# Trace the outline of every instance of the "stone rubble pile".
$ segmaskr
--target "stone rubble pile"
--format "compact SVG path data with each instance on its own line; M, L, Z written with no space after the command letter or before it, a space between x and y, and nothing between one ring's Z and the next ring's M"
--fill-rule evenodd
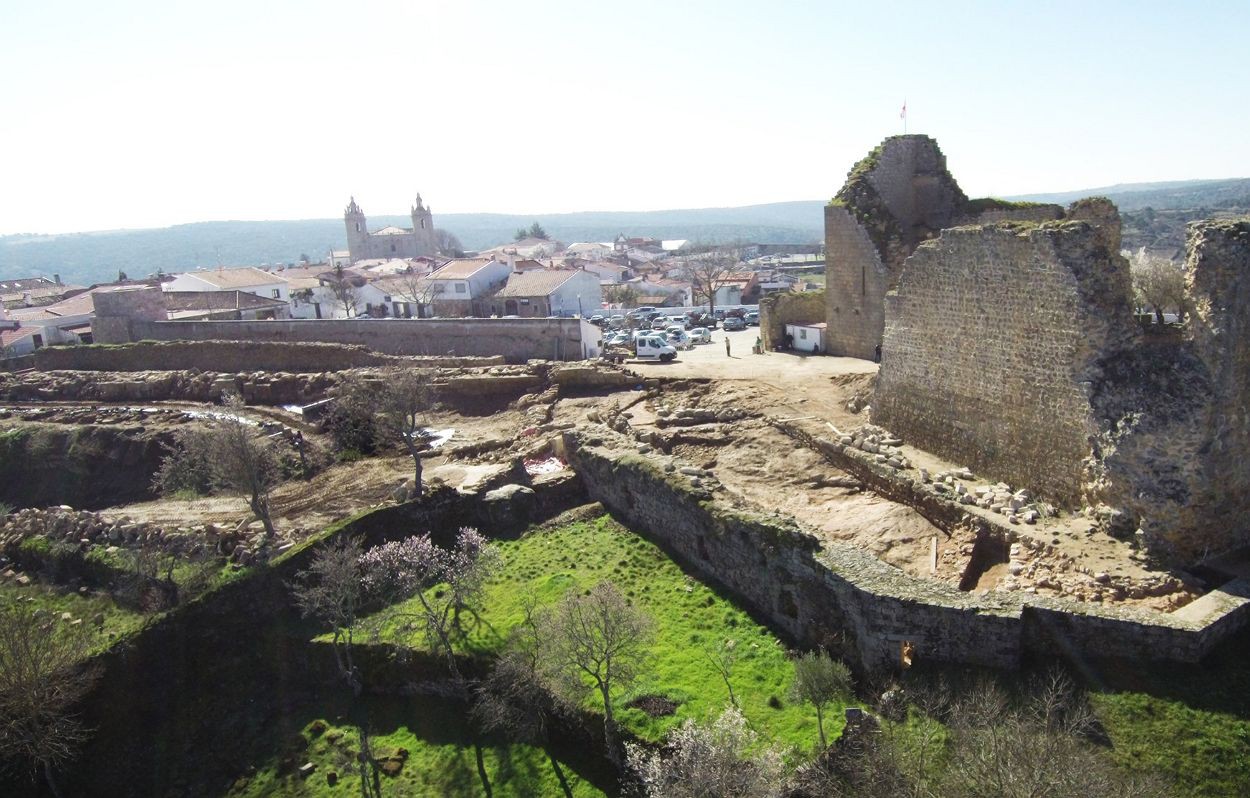
M1038 541L1023 538L1010 543L1007 574L998 585L999 589L1036 593L1043 591L1081 601L1096 602L1164 598L1158 605L1159 609L1170 610L1188 603L1193 597L1184 583L1173 577L1162 574L1150 574L1137 579L1101 571L1095 572L1078 564L1074 559Z
M678 407L674 408L667 405L661 405L655 411L658 418L656 422L656 427L679 426L692 426L711 423L727 423L748 417L749 413L739 409L729 408L713 409L689 407Z
M233 564L248 565L264 543L263 525L258 521L245 520L233 529L224 529L212 523L168 529L146 522L137 522L125 516L111 520L91 511L77 511L67 505L45 508L29 508L18 510L0 520L0 552L7 552L29 538L42 535L50 541L77 544L84 553L94 546L105 547L109 553L126 548L154 548L165 554L181 557L209 553L228 558ZM293 529L275 542L277 554L295 545L284 537L301 537L305 530Z
M857 449L874 456L877 463L888 467L896 471L909 468L911 464L900 448L903 442L900 438L890 435L886 430L866 424L853 433L841 436L839 443L843 446Z
M1024 489L1013 491L1010 486L1002 482L991 485L982 484L969 486L976 479L974 474L966 468L939 472L931 477L923 467L920 471L922 482L930 484L934 492L953 498L963 505L973 505L1007 517L1008 522L1014 524L1036 524L1038 520L1054 514L1054 510L1049 505L1035 502L1030 492Z

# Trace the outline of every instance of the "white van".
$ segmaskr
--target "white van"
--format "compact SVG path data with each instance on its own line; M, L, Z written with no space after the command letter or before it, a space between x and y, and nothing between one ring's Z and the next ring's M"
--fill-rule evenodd
M653 358L665 362L674 360L676 356L676 349L666 342L662 334L652 334L648 335L639 335L635 340L635 354L638 359Z

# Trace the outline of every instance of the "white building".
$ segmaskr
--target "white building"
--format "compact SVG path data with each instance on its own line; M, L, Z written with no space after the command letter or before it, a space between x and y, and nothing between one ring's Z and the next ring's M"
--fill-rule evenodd
M429 275L431 302L436 316L488 316L485 300L505 283L510 272L508 263L492 258L465 258L451 260Z
M255 294L264 298L279 299L285 302L290 302L289 282L281 275L250 267L242 268L222 268L189 272L176 275L174 279L162 284L163 291L209 291L236 290Z
M810 324L787 324L785 327L787 335L792 336L792 345L794 350L815 353L822 353L826 351L825 337L827 325L823 322Z
M510 274L506 285L491 298L491 315L504 316L539 317L559 316L563 317L588 316L600 310L602 303L601 287L597 276L584 270L545 270Z

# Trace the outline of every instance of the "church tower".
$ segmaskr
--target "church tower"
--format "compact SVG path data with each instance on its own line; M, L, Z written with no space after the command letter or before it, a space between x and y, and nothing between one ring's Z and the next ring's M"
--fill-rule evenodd
M411 212L413 236L415 243L415 251L417 256L434 256L437 252L437 247L432 216L432 209L424 205L419 193Z
M348 248L352 262L369 258L368 247L369 236L365 214L352 197L345 211L345 225L347 236Z

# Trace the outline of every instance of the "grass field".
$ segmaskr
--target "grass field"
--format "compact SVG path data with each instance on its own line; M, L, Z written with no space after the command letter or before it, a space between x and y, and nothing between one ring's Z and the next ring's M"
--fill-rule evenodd
M499 544L504 566L486 586L482 623L470 632L463 649L480 655L498 652L512 627L523 621L525 602L532 597L539 607L555 603L569 590L586 590L608 579L655 620L656 633L641 678L614 698L619 720L628 731L646 739L659 740L668 729L686 719L711 720L730 702L726 685L708 655L731 641L737 656L730 678L741 710L763 740L809 752L819 741L813 709L795 704L788 697L794 669L781 642L723 596L687 574L654 545L605 516L595 520L536 531L520 539ZM638 696L661 695L678 704L673 716L654 718L627 705ZM842 706L828 708L826 732L834 738L841 726ZM421 636L391 631L392 640L422 646Z
M533 796L570 796L574 798L593 798L606 794L576 768L546 749L477 736L465 721L462 707L427 697L403 698L364 698L356 707L325 705L317 708L336 720L307 723L285 764L268 763L251 777L240 779L228 793L239 798L276 795L317 797L361 794L361 776L357 761L361 727L368 728L370 753L382 765L379 780L383 795L514 798ZM309 762L317 766L309 776L300 775L299 768Z
M13 582L0 583L0 602L17 601L29 602L33 607L47 611L57 623L69 624L77 620L91 632L91 648L92 652L105 650L119 638L140 628L147 622L148 617L117 605L110 597L96 593L79 594L36 583L26 586L20 586ZM63 613L68 613L71 618L63 619Z
M1102 688L1091 696L1096 711L1113 744L1113 757L1125 767L1154 769L1174 779L1178 794L1200 798L1218 798L1250 795L1250 630L1245 630L1223 645L1201 665L1146 665L1138 662L1103 666L1095 676Z

